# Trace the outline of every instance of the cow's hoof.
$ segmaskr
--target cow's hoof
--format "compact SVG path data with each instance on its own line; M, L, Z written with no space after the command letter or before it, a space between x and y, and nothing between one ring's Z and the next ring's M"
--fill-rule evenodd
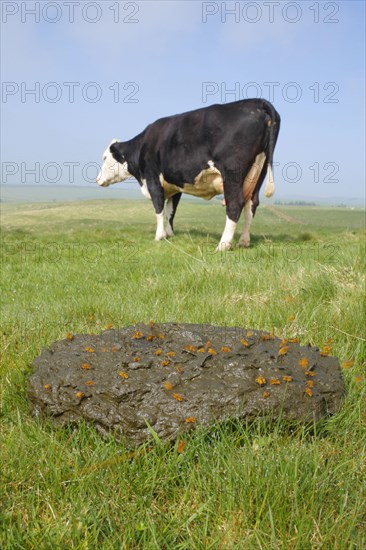
M250 241L246 240L241 240L239 241L237 246L241 248L249 248L250 246Z
M216 247L215 251L218 252L223 252L231 249L232 247L231 243L229 242L220 242L218 246Z
M167 238L167 234L165 232L162 234L156 235L155 237L155 241L159 242L160 241L165 240Z
M174 236L174 232L171 228L167 227L166 230L166 237L172 237Z

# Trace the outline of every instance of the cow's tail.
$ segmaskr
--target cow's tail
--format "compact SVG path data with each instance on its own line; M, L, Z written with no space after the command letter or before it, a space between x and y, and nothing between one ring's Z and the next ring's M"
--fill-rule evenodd
M266 122L268 130L268 144L265 152L266 156L267 164L267 178L264 195L269 198L274 194L275 186L274 188L273 167L273 155L279 131L280 127L280 116L274 108L272 104L266 101L263 101L263 107L267 115Z

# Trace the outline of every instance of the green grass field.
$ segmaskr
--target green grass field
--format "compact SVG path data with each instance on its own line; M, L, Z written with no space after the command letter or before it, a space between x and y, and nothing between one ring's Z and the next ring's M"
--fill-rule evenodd
M359 209L260 206L252 227L252 248L217 254L213 253L224 226L225 210L217 203L182 202L176 218L176 238L155 244L155 216L149 202L112 200L46 204L4 204L2 210L2 242L1 477L1 549L107 548L185 549L364 549L366 545L366 468L364 246L365 212ZM132 452L113 440L102 440L92 427L84 425L61 429L31 417L25 391L32 361L44 347L72 332L101 332L108 323L116 327L153 319L157 322L192 322L270 330L283 337L299 337L302 344L322 345L331 339L332 353L343 363L347 394L342 411L314 427L274 425L263 419L249 426L234 422L185 436L184 452L161 443Z

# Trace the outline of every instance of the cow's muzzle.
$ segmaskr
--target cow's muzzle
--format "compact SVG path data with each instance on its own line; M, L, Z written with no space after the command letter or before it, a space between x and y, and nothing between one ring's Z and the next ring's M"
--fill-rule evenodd
M99 186L105 187L109 186L109 183L107 182L101 182L97 177L96 182Z

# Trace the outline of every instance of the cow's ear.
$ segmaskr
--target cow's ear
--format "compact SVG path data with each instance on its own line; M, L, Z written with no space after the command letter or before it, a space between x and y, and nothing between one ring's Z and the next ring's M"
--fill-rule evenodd
M121 148L121 143L115 142L110 145L110 151L113 157L116 161L120 163L124 163L125 162L125 158L123 154L123 152Z

